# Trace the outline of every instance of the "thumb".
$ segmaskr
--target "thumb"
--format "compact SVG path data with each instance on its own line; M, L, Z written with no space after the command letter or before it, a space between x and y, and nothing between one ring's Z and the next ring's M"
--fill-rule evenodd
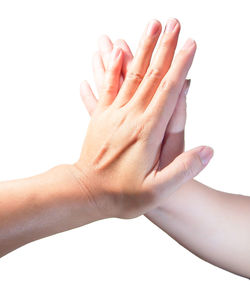
M164 191L169 194L175 192L180 186L193 178L197 175L206 167L210 160L213 156L213 149L209 147L205 146L200 146L185 152L176 157L174 161L163 169L158 172L155 177L155 183L158 191L159 188L161 194Z

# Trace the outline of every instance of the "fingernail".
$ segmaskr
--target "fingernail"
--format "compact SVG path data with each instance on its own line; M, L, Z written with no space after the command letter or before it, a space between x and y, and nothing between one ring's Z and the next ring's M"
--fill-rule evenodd
M201 161L204 166L206 166L210 160L213 156L213 149L209 147L205 146L199 151L199 154Z
M183 47L182 46L182 50L187 50L194 46L195 43L193 39L189 38L190 39L187 39Z
M153 36L156 35L159 30L159 22L155 21L157 20L152 20L148 25L147 31L147 35L149 36Z
M186 82L186 87L184 92L185 96L186 96L189 90L191 82L191 79L187 79Z
M165 28L164 32L168 33L173 31L175 27L177 24L177 23L176 19L172 18L168 20L166 25Z

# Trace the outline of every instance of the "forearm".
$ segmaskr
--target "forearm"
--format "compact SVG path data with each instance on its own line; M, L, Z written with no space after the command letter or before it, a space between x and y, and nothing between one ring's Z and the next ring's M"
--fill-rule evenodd
M180 188L176 193L171 195L164 205L146 214L149 219L172 237L179 243L192 252L203 259L217 266L242 276L250 277L250 197L226 193L214 190L196 181L192 180Z
M0 257L29 242L83 225L99 219L100 217L84 192L82 186L77 184L77 171L72 172L72 166L68 165L59 165L41 174L29 178L12 181L0 182Z

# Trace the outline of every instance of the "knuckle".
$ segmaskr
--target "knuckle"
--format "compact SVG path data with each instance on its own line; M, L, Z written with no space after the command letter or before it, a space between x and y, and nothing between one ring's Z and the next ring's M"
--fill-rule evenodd
M150 79L158 81L162 78L162 71L158 68L150 68L147 73L146 76L147 79Z
M198 154L193 154L187 157L183 157L185 158L181 159L181 166L183 174L183 178L190 178L190 179L194 177L199 173L200 169L201 162L199 157Z
M143 122L142 122L144 126L144 130L143 130L146 137L145 141L148 140L148 141L152 139L150 138L154 138L155 143L157 144L158 142L153 134L154 134L154 130L156 126L158 120L154 112L155 111L150 111L147 113L145 113L142 119ZM161 140L159 135L159 140L163 141L162 140L162 137Z
M109 83L105 83L103 86L102 92L105 94L112 94L116 91L116 87L112 84Z
M168 78L169 79L165 79L162 81L160 86L161 90L166 91L166 90L171 92L175 91L175 88L176 90L178 84L176 80Z
M132 80L133 81L138 82L140 83L143 79L143 75L137 72L136 72L130 71L132 72L128 72L126 77L128 80Z
M134 131L133 129L132 137L136 139L143 139L145 136L145 126L143 124L139 123L138 124L134 126Z
M141 119L137 119L133 124L131 130L132 130L131 135L131 139L134 140L138 141L142 141L142 142L147 140L148 136L147 127L147 122L144 121L146 120Z
M180 163L181 164L182 176L184 178L191 178L195 176L195 172L193 166L191 164L191 158L183 158Z

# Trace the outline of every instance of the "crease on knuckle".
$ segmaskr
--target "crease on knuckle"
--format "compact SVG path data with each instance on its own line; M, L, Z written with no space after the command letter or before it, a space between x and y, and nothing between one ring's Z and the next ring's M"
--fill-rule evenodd
M148 71L147 75L146 73L146 78L148 79L152 79L157 81L161 80L162 76L161 70L158 68L150 68Z
M116 91L116 87L112 84L108 83L106 83L103 85L103 89L102 90L103 94L112 94Z
M166 90L172 92L176 89L177 86L177 82L175 80L171 79L167 78L169 79L166 79L162 81L160 86L161 88L161 90L166 91Z
M128 72L126 77L128 80L132 80L140 83L143 79L143 75L137 72L131 72L133 71L129 72Z
M195 177L199 172L199 167L201 163L201 161L198 155L196 154L192 154L190 157L181 159L182 168L183 172L183 178L190 178L190 179Z
M191 164L190 165L191 161L191 158L184 158L180 160L180 162L182 173L182 177L183 179L190 178L194 177L195 176L195 172Z

